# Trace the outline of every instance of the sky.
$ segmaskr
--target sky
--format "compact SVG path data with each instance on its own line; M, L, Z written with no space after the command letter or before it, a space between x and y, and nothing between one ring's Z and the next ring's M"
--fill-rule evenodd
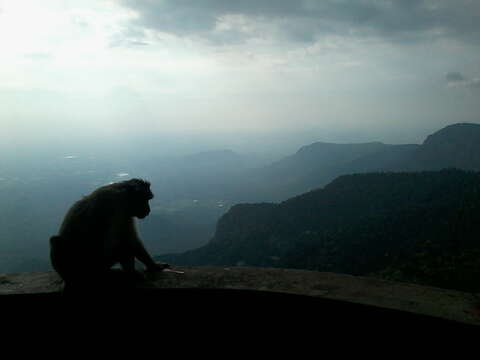
M31 144L129 138L174 134L229 134L233 137L251 134L301 134L324 141L356 142L374 140L395 143L421 142L429 134L454 122L480 122L480 0L235 0L0 0L0 143L17 147Z

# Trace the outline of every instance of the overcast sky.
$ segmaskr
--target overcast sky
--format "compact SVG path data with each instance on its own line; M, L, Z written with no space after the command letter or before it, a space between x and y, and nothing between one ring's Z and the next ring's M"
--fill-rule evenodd
M0 141L21 144L40 139L48 140L90 137L123 137L170 132L295 133L301 131L317 134L319 139L325 141L328 134L348 134L347 141L379 140L389 142L418 142L429 133L451 123L480 121L480 1L474 0L162 0L0 0Z

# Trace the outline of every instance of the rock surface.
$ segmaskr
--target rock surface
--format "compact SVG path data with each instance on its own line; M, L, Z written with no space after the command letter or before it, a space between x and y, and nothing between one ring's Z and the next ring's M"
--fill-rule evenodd
M185 273L164 272L147 275L147 280L137 285L139 290L167 289L253 290L263 292L302 295L314 298L336 300L423 315L468 324L480 325L480 299L479 295L450 290L381 280L377 279L330 273L287 269L240 267L184 267L175 269ZM38 273L0 274L0 301L9 295L58 293L62 288L62 282L55 272Z

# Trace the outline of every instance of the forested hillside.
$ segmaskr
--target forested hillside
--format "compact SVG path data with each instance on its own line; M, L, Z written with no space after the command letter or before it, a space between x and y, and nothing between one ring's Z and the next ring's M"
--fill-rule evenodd
M166 256L161 258L180 265L247 265L298 268L364 275L376 275L394 279L467 290L480 290L480 285L477 280L480 275L480 266L477 261L480 251L480 173L451 169L447 170L410 173L375 173L341 176L325 187L290 199L279 204L244 204L235 206L219 220L215 236L207 246L179 255Z

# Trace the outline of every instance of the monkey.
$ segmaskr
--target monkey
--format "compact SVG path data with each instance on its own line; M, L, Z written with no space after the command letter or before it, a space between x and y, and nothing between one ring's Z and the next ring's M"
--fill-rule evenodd
M145 248L136 230L134 217L142 220L150 214L149 202L154 196L150 189L150 182L140 179L132 179L103 186L73 204L67 212L60 227L58 235L50 237L50 258L52 266L64 281L64 293L67 288L78 287L88 287L103 281L107 279L112 267L119 263L126 274L132 278L143 278L142 274L135 270L135 258L145 265L147 271L163 270L171 266L167 264L159 264L154 261Z

